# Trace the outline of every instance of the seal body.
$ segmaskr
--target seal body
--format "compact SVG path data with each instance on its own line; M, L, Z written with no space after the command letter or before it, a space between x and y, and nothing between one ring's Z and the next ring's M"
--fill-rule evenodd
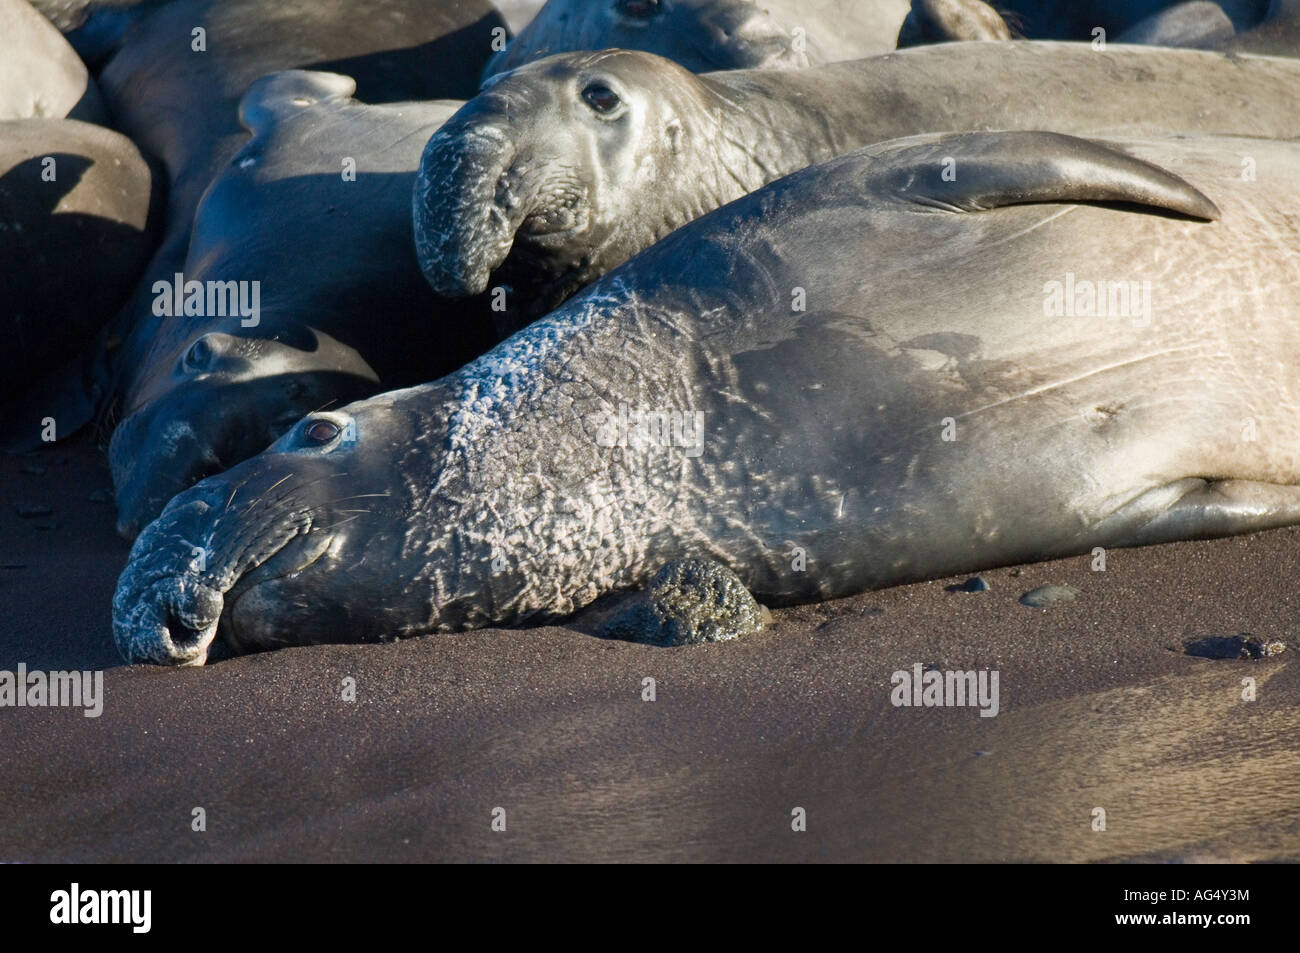
M491 82L430 139L420 167L414 206L416 247L427 280L443 296L476 294L493 284L513 288L507 323L517 328L685 222L797 169L872 142L934 130L1050 129L1079 134L1136 135L1157 132L1203 132L1283 138L1300 137L1300 67L1290 59L1236 58L1197 51L1112 46L1098 52L1086 44L991 42L923 47L872 58L795 71L748 70L696 75L665 59L633 51L567 54L530 64Z
M0 120L0 335L7 344L0 352L0 403L12 399L85 346L130 291L156 245L166 185L129 139L108 129L73 119ZM40 406L26 409L23 423L32 434L40 431L42 418L52 413L51 403L39 401ZM13 418L24 410L3 414L6 431L19 425Z
M107 122L98 90L85 65L52 24L25 0L0 0L0 120L32 118L69 118L100 124Z
M363 641L565 615L616 589L643 585L662 564L691 556L723 563L768 605L827 599L874 587L1107 547L1262 529L1299 519L1300 245L1296 145L1260 140L1133 140L1127 150L1044 132L929 136L878 144L795 174L693 222L607 276L557 311L445 379L307 417L264 453L179 495L136 542L113 603L116 641L128 659L200 665L218 632L235 651L323 641ZM1243 152L1263 171L1253 182L1240 175Z
M492 30L504 25L487 0L378 0L359 8L339 0L175 0L148 9L133 22L99 75L101 90L122 131L163 162L169 177L168 214L163 242L132 297L115 321L109 371L112 378L100 402L112 404L149 349L160 319L152 313L155 283L170 279L183 268L195 211L203 192L247 139L237 117L238 102L253 81L273 71L304 67L337 70L356 79L359 96L370 103L466 96L474 91L479 71L491 52Z
M597 3L586 0L550 0L504 51L493 57L485 75L497 75L536 59L563 52L617 48L641 50L668 58L695 72L736 69L799 67L878 54L894 49L901 23L908 12L908 0L744 0L618 0Z
M127 390L123 418L113 433L109 454L116 489L120 532L132 538L181 488L259 452L310 410L339 406L377 391L427 381L455 369L494 344L486 300L447 302L436 297L422 278L413 248L410 196L423 143L461 103L429 102L368 105L351 98L356 84L339 74L290 70L257 80L240 104L241 117L252 137L209 188L197 212L180 283L200 297L194 307L176 305L178 279L163 282L154 298L167 314Z

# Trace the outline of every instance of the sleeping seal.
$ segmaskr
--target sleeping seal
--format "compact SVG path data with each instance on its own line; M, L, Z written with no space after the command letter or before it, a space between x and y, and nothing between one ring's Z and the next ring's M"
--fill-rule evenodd
M1289 59L1235 58L1197 51L1112 47L1100 53L1086 44L993 42L921 47L879 57L796 71L735 71L697 76L658 56L630 51L567 54L530 64L489 83L431 138L421 162L414 199L415 239L422 268L434 291L450 296L481 293L490 284L513 288L503 323L510 330L549 310L576 290L691 219L797 169L871 142L936 130L1049 129L1076 134L1121 135L1191 132L1290 138L1300 137L1300 65Z
M908 0L766 0L761 4L748 0L613 0L597 3L590 0L549 0L517 37L490 61L484 76L506 72L532 60L562 52L621 48L648 51L672 60L695 72L736 69L799 67L878 54L892 50L908 8Z
M102 93L121 130L164 164L169 178L167 218L162 243L131 298L114 320L107 363L93 374L101 408L108 409L147 351L161 320L152 313L155 283L170 280L183 268L195 211L203 192L247 139L237 117L238 102L253 81L272 71L304 67L338 71L355 78L359 96L370 103L468 96L477 88L477 76L491 52L492 29L504 25L487 0L369 0L362 11L345 0L175 0L140 11L98 76ZM70 433L77 421L60 422L60 432Z
M381 390L423 382L452 371L494 344L486 302L472 298L453 303L438 300L422 278L413 245L409 195L424 142L460 105L459 101L368 105L351 98L356 86L349 77L323 72L287 71L259 79L241 101L240 116L252 137L213 183L197 210L183 276L204 290L230 282L250 300L257 281L257 315L247 318L221 294L217 309L166 318L126 392L124 413L109 446L121 533L131 539L177 492L262 450L308 411L337 406Z
M1263 140L1142 140L1125 145L1148 162L1093 141L1031 132L930 136L879 144L794 174L685 226L550 315L443 380L308 416L264 453L177 496L136 541L113 601L115 642L128 660L201 665L218 633L235 652L328 641L364 641L562 616L617 588L641 586L663 563L700 556L724 564L768 605L823 600L879 586L1108 547L1253 530L1300 521L1300 146ZM1254 159L1259 180L1243 180L1241 155Z

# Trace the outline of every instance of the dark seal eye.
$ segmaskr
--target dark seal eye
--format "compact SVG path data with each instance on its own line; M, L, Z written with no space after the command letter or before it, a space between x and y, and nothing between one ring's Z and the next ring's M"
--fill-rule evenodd
M611 112L621 104L621 100L616 93L607 86L601 83L590 83L582 92L583 99L596 112L606 114Z
M213 351L205 335L194 341L186 352L183 358L183 367L188 370L202 370L208 368L213 356Z
M616 6L619 12L628 17L639 19L649 19L660 12L660 0L619 0Z
M327 444L340 433L340 426L328 420L317 420L308 425L304 432L304 436L310 441L319 444Z

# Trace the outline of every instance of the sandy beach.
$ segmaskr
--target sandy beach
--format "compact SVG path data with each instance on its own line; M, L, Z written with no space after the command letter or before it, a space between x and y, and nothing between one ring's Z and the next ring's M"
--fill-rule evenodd
M1300 529L1110 553L1105 573L1083 558L990 570L985 593L948 592L951 578L775 612L775 624L747 641L668 649L599 640L588 617L564 627L480 631L383 645L302 647L178 671L122 666L111 641L109 602L129 546L115 535L103 455L85 437L32 455L0 457L0 670L105 669L103 716L88 719L80 709L0 709L0 861L1248 861L1300 859L1300 649L1294 634L1299 600L1287 582L1297 565ZM976 708L893 707L890 674L918 663L951 670L990 669L1000 673L1000 714L983 719ZM1199 659L1183 652L1191 640L1247 633L1289 644L1282 656L1251 661ZM1047 583L1076 587L1076 601L1042 610L1019 604L1021 593ZM1256 701L1243 701L1243 678L1255 679ZM206 831L191 830L194 808L205 811ZM802 808L807 830L791 830L796 808ZM1105 810L1106 831L1092 830L1098 807ZM505 831L492 830L496 808L504 810ZM643 700L645 678L654 678L654 701Z

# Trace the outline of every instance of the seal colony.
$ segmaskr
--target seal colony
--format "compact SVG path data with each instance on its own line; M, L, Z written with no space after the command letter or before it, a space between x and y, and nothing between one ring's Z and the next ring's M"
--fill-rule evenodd
M1097 0L1084 3L959 0L614 0L598 4L551 0L512 41L488 0L35 0L0 0L0 235L10 332L0 440L19 445L65 436L97 412L115 478L120 532L137 538L113 599L114 640L127 660L192 665L217 655L305 643L363 641L563 618L615 592L639 592L598 630L666 645L730 639L763 626L770 606L829 599L880 586L1109 547L1243 532L1297 522L1295 380L1299 313L1300 5L1294 0Z
M1300 256L1281 256L1265 292L1238 284L1221 264L1296 245L1297 146L1288 143L1210 138L1131 141L1117 147L1043 132L930 136L875 145L784 178L679 230L525 331L443 380L309 416L264 453L179 495L137 541L114 600L114 636L128 660L201 665L217 636L234 652L326 641L362 641L563 616L614 590L641 585L665 562L703 556L726 565L767 605L826 599L880 586L1046 556L1285 525L1300 516L1293 441ZM1045 322L1046 282L1071 274L1153 278L1155 318ZM616 433L620 407L704 415L703 455L689 459L672 424L648 441ZM1267 190L1239 176L1243 148L1271 173ZM1267 440L1240 440L1247 417ZM810 568L791 568L800 549Z

